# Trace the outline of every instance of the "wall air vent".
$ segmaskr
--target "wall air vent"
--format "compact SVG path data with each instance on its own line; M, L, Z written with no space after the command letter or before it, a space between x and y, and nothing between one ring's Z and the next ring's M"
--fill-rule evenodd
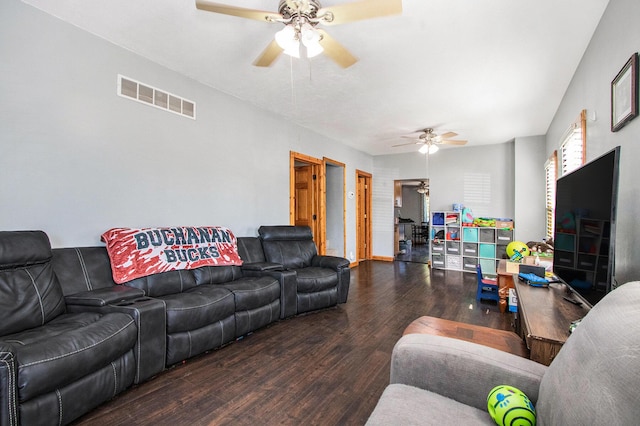
M196 103L185 99L162 90L158 89L125 76L118 75L118 84L117 90L118 95L130 99L193 119L196 120Z

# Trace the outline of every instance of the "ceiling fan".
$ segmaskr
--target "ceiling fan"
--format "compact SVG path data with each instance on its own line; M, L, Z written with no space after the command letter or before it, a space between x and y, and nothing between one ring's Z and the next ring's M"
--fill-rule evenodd
M402 0L362 0L323 8L318 0L280 0L278 12L271 12L244 8L212 2L205 0L196 0L196 9L272 23L278 22L285 25L284 29L275 34L275 38L254 62L254 66L269 67L282 52L294 57L300 57L302 51L308 58L323 53L344 69L358 61L348 50L323 30L315 27L319 24L328 25L336 25L361 20L397 14L402 13Z
M468 142L465 140L455 140L449 139L458 135L454 132L447 132L439 135L435 133L434 128L426 128L419 131L419 135L417 137L413 135L405 136L401 136L404 138L410 138L415 140L412 142L394 145L393 147L403 146L415 144L422 145L419 151L424 154L425 153L433 154L439 149L438 145L464 145Z

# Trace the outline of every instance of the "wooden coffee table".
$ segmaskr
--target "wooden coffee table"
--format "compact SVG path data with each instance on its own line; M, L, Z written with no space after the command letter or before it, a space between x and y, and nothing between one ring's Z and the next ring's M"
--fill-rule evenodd
M427 316L423 316L415 320L407 326L402 335L411 334L429 334L460 339L494 348L520 356L525 358L529 358L529 351L524 341L514 332L503 330L498 330L487 327L479 326L443 319Z

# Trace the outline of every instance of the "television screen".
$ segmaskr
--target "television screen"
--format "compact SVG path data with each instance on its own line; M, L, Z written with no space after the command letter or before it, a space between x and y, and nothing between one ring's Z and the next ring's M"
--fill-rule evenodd
M620 147L616 148L557 180L556 191L554 244L554 258L553 263L554 273L593 306L610 290L614 272L614 260L616 209Z

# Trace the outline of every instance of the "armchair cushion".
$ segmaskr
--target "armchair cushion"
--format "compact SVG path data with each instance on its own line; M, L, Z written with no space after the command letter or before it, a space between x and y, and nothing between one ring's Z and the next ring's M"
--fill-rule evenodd
M451 425L496 425L486 411L463 404L433 392L428 392L412 386L400 384L392 384L386 388L378 404L372 413L366 424L367 426L384 425L401 425L405 426L431 424L440 426Z
M306 267L308 268L296 269L297 277L297 291L300 293L313 293L334 288L336 288L337 282L337 278L335 270L319 267Z
M94 313L77 313L61 315L44 325L0 338L0 342L5 349L13 353L18 365L17 385L19 402L25 401L67 385L107 365L127 352L135 345L137 329L131 316L121 313L102 314Z

